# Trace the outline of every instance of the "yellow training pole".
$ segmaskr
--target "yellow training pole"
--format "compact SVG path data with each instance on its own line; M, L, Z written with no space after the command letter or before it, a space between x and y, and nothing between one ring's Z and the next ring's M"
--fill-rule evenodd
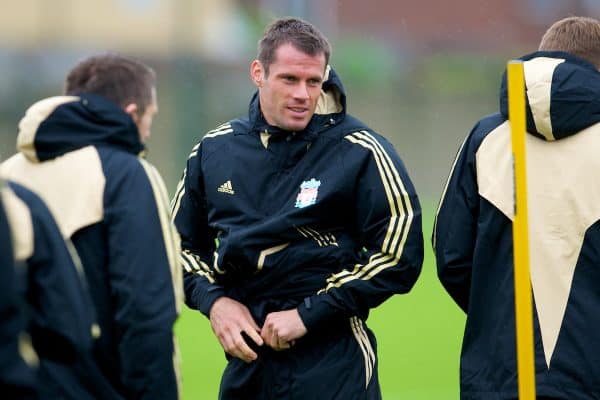
M532 299L529 266L529 253L526 166L526 157L525 140L526 130L524 70L522 61L510 61L507 66L509 119L512 135L512 147L514 162L515 214L513 224L514 273L515 289L516 330L519 400L536 400L535 376Z

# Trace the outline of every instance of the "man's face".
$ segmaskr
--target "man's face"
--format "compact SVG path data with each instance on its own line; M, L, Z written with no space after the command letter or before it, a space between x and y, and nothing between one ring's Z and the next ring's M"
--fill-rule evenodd
M144 143L148 140L151 135L151 128L154 116L158 113L158 106L157 101L156 92L155 88L152 88L152 98L151 102L147 105L143 113L140 113L137 109L131 114L133 119L137 126L141 142Z
M323 52L313 56L307 55L290 44L283 44L276 50L274 62L269 66L269 73L267 77L263 65L256 59L251 65L251 77L259 89L260 106L264 117L269 124L288 131L300 131L305 129L314 114L324 78L325 68L325 56Z

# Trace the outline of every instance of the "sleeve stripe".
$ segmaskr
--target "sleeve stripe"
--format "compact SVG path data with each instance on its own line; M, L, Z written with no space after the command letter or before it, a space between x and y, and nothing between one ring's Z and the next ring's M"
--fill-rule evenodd
M207 136L209 134L219 133L218 132L231 128L231 124L228 122L226 122L220 125L216 128L207 132Z
M376 162L388 201L391 213L390 223L382 246L384 252L389 252L390 243L391 237L394 232L394 227L396 224L398 207L397 206L396 200L393 195L389 184L387 172L383 166L380 154L375 150L374 146L359 139L357 139L354 134L345 137L351 142L362 146L373 152L374 158Z
M195 261L190 255L185 252L181 252L180 255L180 259L182 263L188 272L193 272L201 269Z
M185 250L181 252L181 257L186 259L188 260L188 264L195 270L202 270L206 272L211 273L210 269L206 263L199 259L199 257L193 254L186 250Z
M315 236L318 243L323 243L323 246L328 245L326 244L330 241L329 240L326 236L323 235L319 232L307 226L305 226L304 229L310 234Z
M364 328L364 324L362 320L355 316L354 319L354 323L356 327L357 331L363 339L370 359L373 366L375 364L376 356L369 339L367 334Z
M207 264L197 259L197 257L186 251L180 252L180 259L183 266L187 273L194 273L202 276L206 278L211 284L215 284L215 280L211 272L208 268Z
M233 128L231 128L231 124L229 123L225 123L217 128L208 132L204 137L205 138L210 138L226 134L233 132Z
M193 270L189 264L189 261L184 257L183 253L180 253L180 260L181 264L184 268L186 272L192 273L193 271Z
M181 201L185 193L185 181L187 172L187 168L185 168L181 179L178 183L175 195L172 200L170 205L173 218L175 218L181 204ZM233 132L233 130L230 123L224 123L215 129L208 132L203 138L209 138L218 136L226 134ZM197 143L193 148L189 156L188 155L188 160L198 155L198 151L201 143Z
M296 228L301 235L308 239L311 239L311 237L300 228L302 227L296 227Z
M318 232L316 234L312 231L306 227L297 227L297 229L304 237L313 239L314 240L318 243L319 247L324 247L324 242L321 240L322 238Z
M469 136L467 136L463 141L454 160L453 164L445 184L442 194L439 201L437 210L435 215L433 231L432 242L434 251L435 253L437 230L437 218L441 209L443 202L447 192L448 187L458 161L460 156L467 141Z
M169 214L168 197L167 192L162 179L155 168L144 160L139 159L149 179L150 184L154 194L159 219L161 226L165 249L170 269L174 299L174 305L177 313L180 313L181 304L183 303L183 291L182 272L177 263L177 255L180 245L179 237L173 225ZM181 393L181 377L177 343L175 343L172 358L172 364L176 380L178 393Z
M367 387L371 379L375 361L374 358L373 351L366 335L360 324L357 320L357 317L350 318L350 323L353 334L363 354L363 357L365 361L365 387Z
M177 262L177 256L180 246L179 236L172 224L169 213L167 192L163 182L155 168L141 158L140 161L148 177L155 197L155 201L162 230L162 234L167 258L170 268L175 299L175 306L178 314L180 310L180 306L183 301L183 287L181 270Z
M196 274L202 276L208 280L210 284L215 284L215 281L213 277L209 274L203 271L198 270L194 272Z
M215 280L213 276L210 274L206 272L199 270L194 271L195 274L202 276L207 279L209 283L214 284L215 284Z
M381 251L371 256L368 263L363 265L357 264L352 272L345 270L333 275L327 280L328 284L324 291L328 290L333 287L337 287L356 279L370 279L383 270L396 265L401 256L413 217L413 211L408 194L398 172L393 163L383 148L372 135L365 131L360 131L344 137L349 141L364 147L372 152L377 166L390 208L391 217Z
M178 245L175 237L176 235L169 216L166 191L160 177L157 177L155 168L143 160L140 160L149 179L155 196L157 209L162 229L163 236L165 241L165 247L170 265L174 267L175 263Z
M331 276L328 280L329 283L324 290L324 292L334 287L339 287L348 282L358 279L368 280L383 270L397 264L398 259L388 254L376 253L370 259L368 263L363 265L357 264L352 272L344 271Z
M326 280L331 283L334 283L348 276L358 276L362 273L363 267L374 266L379 265L379 261L390 257L390 254L376 253L371 256L366 264L356 264L352 272L350 272L347 270L343 270L335 274L333 274Z
M411 201L398 171L386 151L376 139L366 131L361 131L362 135L358 134L373 145L375 150L379 152L386 163L392 175L391 181L396 185L392 187L396 196L396 200L400 198L403 208L403 214L399 217L403 219L402 223L405 225L402 230L401 240L399 244L395 241L392 242L393 254L400 258L408 235L410 225L414 216ZM401 237L397 236L395 240Z
M187 168L185 168L182 177L179 182L177 186L176 193L172 200L170 205L171 209L172 218L174 219L178 211L181 204L181 201L185 193L185 181L187 174Z
M233 132L233 129L229 129L225 130L213 133L207 134L203 137L206 138L210 138L227 134Z
M322 234L316 230L311 228L308 226L303 226L299 227L296 227L296 229L304 238L315 240L320 247L335 246L339 246L337 240L333 234L329 233Z

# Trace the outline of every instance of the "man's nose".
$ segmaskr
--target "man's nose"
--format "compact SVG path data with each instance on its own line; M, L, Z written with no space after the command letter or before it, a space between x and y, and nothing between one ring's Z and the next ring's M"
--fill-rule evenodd
M307 84L303 82L301 82L295 87L294 96L296 99L305 101L309 99Z

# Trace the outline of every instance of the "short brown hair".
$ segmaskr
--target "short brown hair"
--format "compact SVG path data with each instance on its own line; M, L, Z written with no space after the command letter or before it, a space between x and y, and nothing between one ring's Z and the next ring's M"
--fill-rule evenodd
M78 63L68 74L66 78L64 91L66 95L95 94L105 97L123 107L131 103L136 104L142 113L153 100L152 91L156 83L156 76L154 71L143 63L121 55L112 53L92 56Z
M561 51L569 53L579 57L593 64L597 67L600 67L600 21L592 18L586 17L573 16L559 20L550 27L543 36L538 50L547 51Z
M325 65L328 64L331 51L331 47L328 41L322 33L315 27L311 24L303 20L296 18L288 17L279 19L268 26L258 44L258 59L263 66L266 75L268 75L269 67L275 60L275 52L281 45L288 44L292 45L297 49L311 56L323 53L325 57Z

